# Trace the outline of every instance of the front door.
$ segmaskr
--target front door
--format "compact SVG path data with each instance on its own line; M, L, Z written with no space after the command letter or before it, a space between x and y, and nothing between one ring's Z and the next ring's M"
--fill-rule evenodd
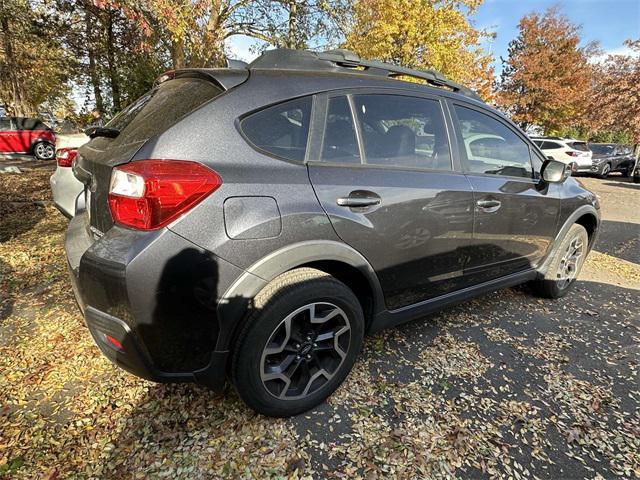
M317 196L341 239L361 253L378 273L388 308L392 310L416 303L466 286L464 271L468 248L472 241L473 213L473 197L468 180L453 167L449 141L441 104L438 99L386 94L334 95L317 101L325 118L322 139L308 164L310 178Z
M475 211L474 234L474 248L466 271L478 283L534 267L544 256L555 235L560 208L559 185L542 182L538 177L542 162L533 152L526 140L505 122L493 115L472 107L453 103L453 120L457 130L463 164L473 190Z

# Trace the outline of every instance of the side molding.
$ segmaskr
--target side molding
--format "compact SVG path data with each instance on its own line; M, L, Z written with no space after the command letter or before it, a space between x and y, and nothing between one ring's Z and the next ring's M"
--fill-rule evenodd
M229 287L220 300L217 310L220 327L220 335L217 342L216 351L227 351L236 326L244 316L253 299L269 282L282 273L302 265L318 261L338 261L349 265L358 269L367 279L373 292L374 301L373 310L375 314L385 309L383 293L376 274L366 259L358 252L346 244L334 241L326 240L322 241L307 241L294 244L283 248L272 253L255 263Z

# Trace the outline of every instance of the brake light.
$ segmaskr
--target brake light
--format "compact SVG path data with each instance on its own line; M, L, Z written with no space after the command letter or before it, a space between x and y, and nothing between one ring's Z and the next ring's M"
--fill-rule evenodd
M71 167L73 162L77 155L77 149L71 148L61 148L56 151L56 157L57 165L61 167Z
M572 157L576 157L580 156L580 153L575 151L567 151L566 154Z
M177 160L140 160L115 168L112 173L108 198L111 215L116 223L129 227L142 230L153 230L163 227L196 205L222 185L222 179L217 173L199 163Z

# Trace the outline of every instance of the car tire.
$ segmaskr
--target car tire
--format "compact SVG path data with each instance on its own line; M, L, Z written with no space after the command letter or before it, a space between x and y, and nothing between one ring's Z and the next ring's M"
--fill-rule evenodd
M608 163L606 163L603 167L601 172L599 173L598 177L602 179L606 179L611 171L611 165Z
M354 363L362 345L364 333L364 315L357 297L345 284L324 272L310 268L298 268L282 274L269 283L257 296L234 345L231 367L231 379L239 395L252 409L264 415L275 417L287 417L307 411L324 401L346 378Z
M587 255L589 238L586 229L582 226L578 224L573 224L558 247L544 277L531 283L535 293L542 297L555 299L563 297L570 291L580 272Z
M634 170L634 165L630 165L622 172L622 176L626 178L628 178L632 177Z
M42 141L34 144L32 150L33 154L37 159L42 161L51 160L55 157L55 149L54 145L48 142Z

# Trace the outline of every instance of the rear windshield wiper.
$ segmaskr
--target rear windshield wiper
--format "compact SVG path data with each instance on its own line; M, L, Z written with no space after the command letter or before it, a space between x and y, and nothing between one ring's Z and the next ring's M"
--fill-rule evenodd
M119 129L104 127L90 127L85 130L85 134L91 138L99 137L116 138L120 133Z

